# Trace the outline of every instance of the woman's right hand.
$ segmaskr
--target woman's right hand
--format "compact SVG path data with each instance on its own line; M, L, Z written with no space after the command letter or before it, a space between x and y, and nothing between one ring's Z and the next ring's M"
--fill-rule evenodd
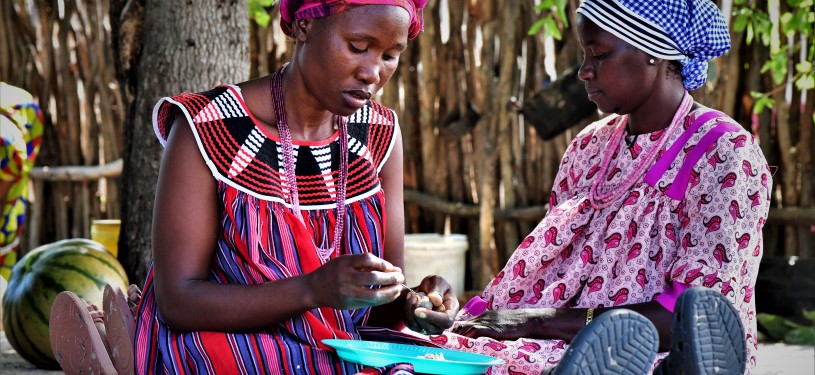
M381 305L392 302L400 296L405 278L400 268L394 266L390 263L369 253L340 256L331 260L313 272L308 274L313 303L318 307L327 306L337 309L350 310L365 307Z
M424 278L419 286L413 287L414 293L408 293L405 306L405 323L408 328L414 331L426 334L438 334L452 326L459 309L459 303L451 285L443 277L436 275L431 275Z

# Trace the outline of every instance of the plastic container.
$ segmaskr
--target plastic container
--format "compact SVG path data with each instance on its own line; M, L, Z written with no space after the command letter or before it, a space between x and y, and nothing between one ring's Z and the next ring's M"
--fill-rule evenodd
M405 268L406 284L410 287L417 286L425 276L433 274L442 276L450 283L457 295L463 295L466 258L466 252L469 246L466 235L460 234L441 235L434 233L424 233L420 234L406 234L405 239Z
M93 220L91 226L91 239L101 244L115 257L118 255L118 243L120 232L121 221L117 219L113 220Z

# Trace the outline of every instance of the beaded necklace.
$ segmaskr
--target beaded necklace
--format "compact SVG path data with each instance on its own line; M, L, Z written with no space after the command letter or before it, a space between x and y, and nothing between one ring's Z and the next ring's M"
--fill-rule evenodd
M290 200L292 204L292 209L298 219L305 225L300 208L295 171L292 139L289 127L287 123L283 104L282 83L282 73L287 65L283 65L272 77L270 84L276 113L285 169L286 184L290 191ZM339 128L340 163L338 172L337 203L335 228L333 241L328 249L314 245L323 260L327 259L339 249L341 245L346 209L345 205L348 165L348 147L346 118L337 115L335 128Z
M680 127L692 106L693 100L689 93L685 92L682 101L673 118L671 123L660 137L659 141L650 148L637 165L633 173L623 182L615 188L602 191L600 185L605 180L614 154L620 146L621 140L627 127L628 115L620 116L616 122L614 130L605 148L600 169L590 187L588 198L590 203L594 209L600 209L608 207L629 191L632 186L642 177L648 168L652 164L672 133Z

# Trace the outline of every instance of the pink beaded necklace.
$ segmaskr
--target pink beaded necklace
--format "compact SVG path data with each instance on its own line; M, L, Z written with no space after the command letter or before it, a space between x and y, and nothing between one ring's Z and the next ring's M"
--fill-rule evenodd
M272 76L270 84L277 118L285 169L286 184L289 188L292 208L298 219L305 225L300 208L295 171L292 138L286 119L283 103L282 84L282 74L286 64ZM327 259L339 249L341 245L345 216L345 201L348 167L348 153L347 124L345 118L337 115L337 125L339 129L340 162L338 174L337 201L336 218L333 242L329 248L315 246L323 260Z
M659 141L650 148L637 165L633 173L623 182L615 188L602 191L601 184L606 178L613 156L620 146L621 140L627 127L628 115L620 116L616 122L614 130L605 148L600 169L590 187L588 199L594 209L600 209L608 207L628 192L633 185L645 174L646 170L650 167L669 138L683 123L693 104L693 98L685 91L682 101L673 118L671 123L660 137Z

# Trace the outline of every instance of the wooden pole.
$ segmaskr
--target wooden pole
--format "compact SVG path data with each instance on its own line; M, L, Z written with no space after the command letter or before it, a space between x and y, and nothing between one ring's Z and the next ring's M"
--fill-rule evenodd
M117 177L121 175L122 171L123 163L122 159L118 159L110 163L104 165L94 166L66 166L50 167L46 166L33 168L30 174L30 178L34 180L53 181L86 181L97 180L101 178Z

